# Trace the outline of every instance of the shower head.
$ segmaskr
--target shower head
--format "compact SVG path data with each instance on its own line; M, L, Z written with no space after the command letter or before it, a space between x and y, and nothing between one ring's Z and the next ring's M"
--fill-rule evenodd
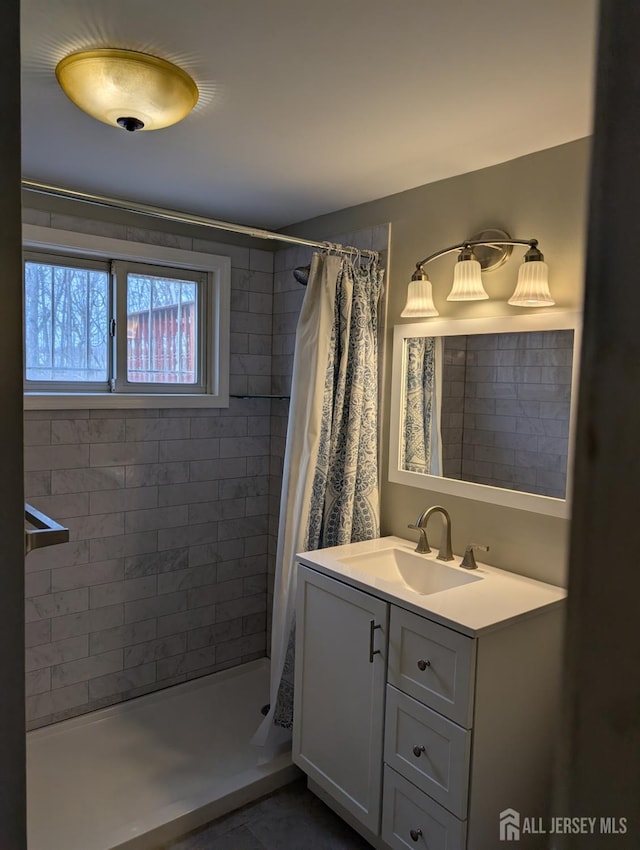
M294 268L293 274L297 282L305 286L307 285L309 277L310 271L310 265Z

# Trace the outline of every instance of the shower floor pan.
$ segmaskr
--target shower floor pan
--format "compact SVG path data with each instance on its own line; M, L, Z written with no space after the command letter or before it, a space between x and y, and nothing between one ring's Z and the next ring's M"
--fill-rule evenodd
M37 850L150 850L281 786L300 775L291 762L290 751L266 755L249 742L262 719L259 708L269 700L269 661L262 659L28 733L27 750L28 849Z

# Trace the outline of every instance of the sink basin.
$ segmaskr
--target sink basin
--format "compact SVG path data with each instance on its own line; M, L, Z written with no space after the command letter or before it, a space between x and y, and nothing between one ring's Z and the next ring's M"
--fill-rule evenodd
M424 595L437 593L483 580L481 576L468 572L460 567L433 560L431 557L395 547L391 547L369 553L363 553L339 558L340 562L363 572L372 577L409 588L417 593Z

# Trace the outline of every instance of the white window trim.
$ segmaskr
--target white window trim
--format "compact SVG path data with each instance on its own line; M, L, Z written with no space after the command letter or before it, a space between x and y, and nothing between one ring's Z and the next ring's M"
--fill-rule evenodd
M24 408L28 410L49 409L172 408L229 407L229 342L231 262L229 257L67 231L32 225L23 225L23 245L25 249L46 251L60 255L77 254L98 259L123 260L148 263L207 272L212 280L207 321L208 333L214 336L213 361L209 366L213 371L213 392L204 394L104 393L66 393L24 392Z

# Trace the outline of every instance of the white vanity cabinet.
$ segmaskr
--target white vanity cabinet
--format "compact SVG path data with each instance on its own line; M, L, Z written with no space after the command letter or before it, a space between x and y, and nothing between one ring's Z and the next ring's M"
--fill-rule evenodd
M499 814L509 808L529 817L547 816L552 776L552 754L558 715L563 607L556 598L519 614L479 633L430 619L425 596L423 611L410 610L404 600L399 604L378 586L356 589L348 576L344 581L325 574L326 563L314 568L299 566L293 761L309 776L309 786L379 850L415 848L434 850L495 850L499 845ZM522 835L520 848L534 848L539 837ZM546 586L523 578L533 593Z
M379 829L381 800L384 711L388 625L388 603L304 567L299 567L296 618L295 720L293 734L293 753L296 764L355 819L375 835Z

